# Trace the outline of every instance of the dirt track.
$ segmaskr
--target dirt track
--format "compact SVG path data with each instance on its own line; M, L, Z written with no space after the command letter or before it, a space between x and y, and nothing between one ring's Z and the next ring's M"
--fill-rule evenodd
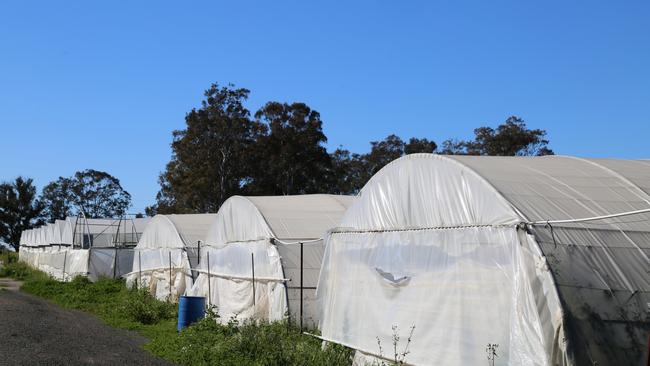
M134 333L109 327L96 318L83 312L63 309L42 299L17 291L19 284L7 279L0 279L0 287L4 287L0 292L0 365L171 365L151 355L139 347L147 340Z

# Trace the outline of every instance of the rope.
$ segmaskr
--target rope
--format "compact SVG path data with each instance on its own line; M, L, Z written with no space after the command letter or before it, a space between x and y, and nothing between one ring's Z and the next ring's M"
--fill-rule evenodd
M513 226L512 222L507 224L477 224L463 225L445 226L429 227L411 228L389 229L374 229L358 230L342 228L336 228L330 231L331 234L338 234L353 233L357 234L362 233L402 232L407 231L441 230L447 230L473 228L496 228L509 227ZM625 212L607 215L574 219L554 220L532 221L528 222L524 221L518 224L513 224L517 226L521 225L525 226L529 225L531 226L542 225L553 230L552 225L556 224L584 222L600 220L649 213L650 213L650 208L646 209Z
M554 246L554 249L557 249L557 244L554 233L553 226L547 221L546 225L543 227L548 228L550 228L550 231Z
M302 241L286 242L276 238L273 238L272 241L273 242L285 245L305 244L311 244L316 243L323 240L322 238L314 239L313 239Z
M646 209L624 212L607 215L591 217L575 219L555 220L536 221L530 222L525 223L531 225L544 225L568 223L572 223L593 221L634 215L646 213L650 213L650 208Z
M224 242L221 246L217 246L209 244L202 244L202 248L213 248L219 249L225 247L226 245L233 244L245 243L266 241L269 240L272 244L277 243L285 245L306 244L311 244L316 243L323 240L323 238L311 239L300 241L287 242L276 238L259 238L257 239L253 239L232 241Z
M516 223L511 223L507 224L483 224L463 225L449 226L427 227L411 228L389 229L378 229L356 230L347 230L344 228L337 228L329 232L335 234L349 234L347 233L355 234L372 233L395 232L420 231L435 230L452 230L456 229L477 228L499 228L512 227Z
M431 227L411 228L389 229L374 229L358 230L342 228L336 228L330 231L331 234L341 234L350 233L355 234L372 233L395 232L415 231L434 230L447 230L473 228L495 228L510 227L514 225L510 223L508 224L481 224L465 225L445 226ZM550 228L555 246L557 246L554 235L552 225L556 224L585 222L615 218L641 214L650 213L650 208L646 209L625 212L607 215L575 219L553 220L534 221L528 222L524 221L518 224L513 224L517 226L521 225L525 226L529 225L531 226L542 225L547 228ZM286 243L290 245L295 243Z
M129 275L142 273L160 271L169 271L169 266L165 266L167 267L159 267L142 269L139 271L133 271L122 275L122 277L125 277ZM175 266L177 267L172 267L173 272L181 272L187 275L191 275L192 274L188 272L185 267L181 267ZM190 269L189 272L194 271L194 269Z
M248 280L252 281L254 279L249 276L241 276L219 273L217 273L210 271L209 276L212 277L216 277L230 279ZM255 276L255 281L266 282L287 282L291 280L289 279L270 277L259 277ZM208 271L201 269L192 269L194 271L208 275Z

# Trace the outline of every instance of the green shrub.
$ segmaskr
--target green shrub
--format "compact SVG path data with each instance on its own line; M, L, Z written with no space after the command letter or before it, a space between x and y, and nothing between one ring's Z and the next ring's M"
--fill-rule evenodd
M122 308L125 315L134 321L144 324L154 324L160 322L161 320L174 319L177 313L176 305L166 302L159 301L154 297L145 289L133 289L128 291Z
M145 347L157 355L183 365L347 365L351 363L352 351L342 346L331 344L323 348L319 339L303 334L295 327L285 322L261 323L249 322L242 324L232 321L225 325L218 324L213 317L209 316L185 329L176 337L154 340Z
M4 263L6 265L12 263L18 262L19 258L18 253L14 252L4 251L0 251L0 262Z
M33 274L34 270L25 263L12 260L13 259L8 259L7 261L3 260L3 264L4 263L0 269L0 277L11 277L17 280L23 281L29 277Z

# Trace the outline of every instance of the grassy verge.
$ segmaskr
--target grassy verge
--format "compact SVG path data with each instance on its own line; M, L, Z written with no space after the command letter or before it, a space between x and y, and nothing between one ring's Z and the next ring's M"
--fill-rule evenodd
M123 281L104 279L92 283L85 278L79 277L68 283L59 282L17 260L17 256L12 253L0 257L5 267L0 270L0 277L5 276L25 281L21 290L49 300L64 307L89 312L104 320L110 326L137 331L151 341L144 346L155 355L182 365L350 365L351 350L341 346L331 345L323 348L319 340L300 333L298 329L283 322L264 324L238 324L231 322L226 325L217 324L214 313L178 334L176 330L177 306L157 300L144 291L127 289Z

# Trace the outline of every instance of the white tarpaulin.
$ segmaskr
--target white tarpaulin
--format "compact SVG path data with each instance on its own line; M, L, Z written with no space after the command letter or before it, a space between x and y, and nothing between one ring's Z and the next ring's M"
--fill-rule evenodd
M198 248L199 242L203 242L210 226L215 219L216 214L189 214L185 215L157 215L153 218L140 238L133 255L132 272L128 273L125 277L129 286L137 285L146 288L159 299L169 299L174 301L188 289L192 286L192 266L191 259Z
M646 357L650 318L647 308L650 279L650 215L646 214L621 219L557 225L516 225L521 222L582 218L649 208L650 167L646 163L607 161L599 162L563 157L514 158L457 156L449 157L418 153L394 161L377 173L363 188L356 203L346 213L339 228L329 233L318 289L323 338L350 346L366 353L393 358L393 335L400 335L398 350L405 348L410 328L414 327L406 362L425 365L485 364L487 344L498 344L496 365L641 364Z
M87 276L94 281L101 277L119 278L124 274L130 272L133 261L133 249L128 246L135 243L150 219L89 219L81 217L69 217L64 220L57 220L53 223L27 231L20 252L20 260L25 262L57 279L67 281L77 276Z
M201 251L200 272L190 294L209 297L209 303L218 307L222 322L228 322L233 316L239 320L260 319L272 321L283 319L287 313L298 323L300 312L300 242L303 242L303 287L302 291L303 319L306 324L316 324L317 318L314 303L314 291L322 257L322 235L329 229L338 225L341 216L352 202L352 197L329 195L303 195L299 196L255 197L232 196L221 207L206 239L207 246Z

